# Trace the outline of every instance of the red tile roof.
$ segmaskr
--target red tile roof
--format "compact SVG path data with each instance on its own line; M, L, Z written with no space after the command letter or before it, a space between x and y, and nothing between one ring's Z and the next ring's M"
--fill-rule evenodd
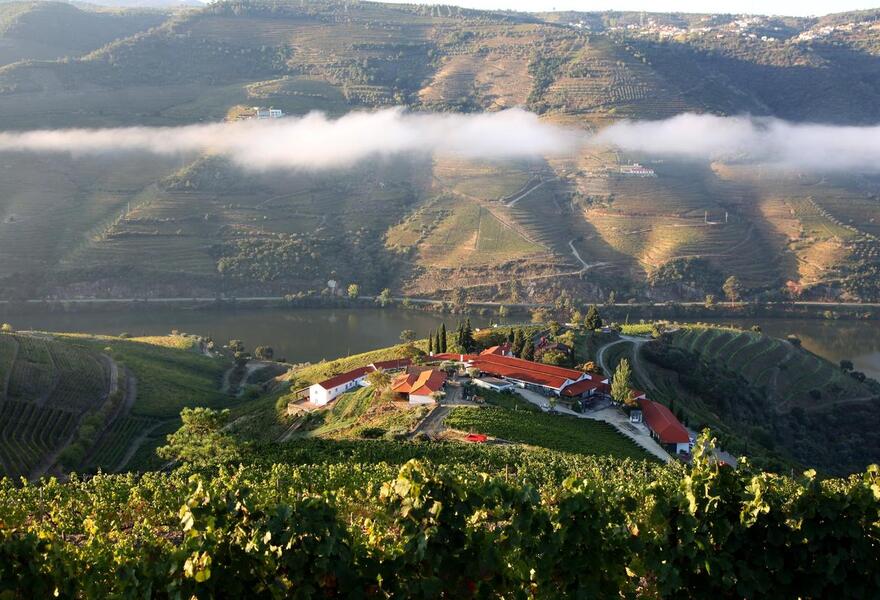
M400 359L395 359L383 361L374 362L371 366L377 369L381 369L385 370L390 369L400 369L411 365L412 361L410 358L402 358Z
M480 356L487 355L506 355L510 350L511 346L508 342L500 345L492 346L480 352Z
M562 392L562 396L573 397L579 396L588 391L592 390L607 391L608 385L599 380L593 379L585 379L574 383L564 388Z
M432 356L431 359L442 360L460 361L462 360L466 361L473 360L477 356L470 354L448 353L437 353Z
M441 390L447 378L444 372L435 369L431 369L416 373L409 374L405 373L400 375L393 381L391 388L394 392L427 396L434 392Z
M338 386L359 378L369 372L373 371L372 367L361 367L332 377L318 383L322 388L329 390Z
M666 406L647 399L640 399L638 402L643 413L644 419L649 428L656 434L662 443L670 444L685 443L689 443L689 435L686 429Z
M542 364L517 358L494 355L481 355L473 359L474 365L484 372L498 376L511 378L560 390L569 380L575 381L584 376L583 372L576 370Z

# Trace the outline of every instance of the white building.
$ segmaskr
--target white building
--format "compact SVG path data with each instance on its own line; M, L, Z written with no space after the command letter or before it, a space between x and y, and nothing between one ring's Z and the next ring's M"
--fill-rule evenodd
M503 379L492 377L480 377L472 379L472 382L478 387L492 390L500 392L511 390L513 390L515 386L509 382Z
M361 367L335 376L310 386L309 391L309 398L311 403L317 406L323 406L337 397L355 388L369 385L366 376L371 372L377 370L396 372L404 369L411 364L411 359L405 358L375 362L365 367Z
M321 382L311 385L309 389L309 394L310 402L317 406L323 406L340 395L353 389L359 387L366 385L366 375L373 370L372 367L363 367L335 376Z

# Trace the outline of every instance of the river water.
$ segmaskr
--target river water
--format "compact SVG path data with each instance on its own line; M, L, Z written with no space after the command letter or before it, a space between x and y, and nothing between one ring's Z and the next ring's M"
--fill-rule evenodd
M169 308L131 309L102 313L83 312L77 313L20 314L5 312L0 318L11 323L15 328L65 332L80 332L117 335L124 332L134 335L168 334L173 329L210 336L222 344L231 339L240 339L251 349L257 345L268 345L274 348L276 355L292 362L312 362L362 352L398 342L401 330L410 329L422 336L446 322L447 329L454 330L459 317L397 308L375 309L288 309L184 310ZM794 334L800 338L805 348L836 363L843 358L853 360L856 369L880 380L880 321L838 321L787 319L721 319L717 322L747 327L758 323L767 334L779 337ZM475 316L470 318L475 327L488 326L489 319Z

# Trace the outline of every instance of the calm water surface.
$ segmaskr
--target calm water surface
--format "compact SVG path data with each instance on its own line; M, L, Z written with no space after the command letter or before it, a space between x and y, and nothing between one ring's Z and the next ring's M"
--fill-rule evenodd
M448 330L454 330L459 320L459 315L443 315L403 309L283 309L187 310L161 308L123 310L104 313L62 313L30 314L0 313L0 318L20 330L29 329L60 332L78 332L115 335L125 332L135 336L168 334L172 329L211 337L219 343L238 338L251 350L258 345L267 345L275 349L275 357L285 357L292 362L313 362L367 351L399 342L400 332L408 328L422 337L445 321ZM481 327L489 325L489 319L471 315L472 326Z
M17 328L67 332L81 332L116 335L123 332L139 335L167 334L173 329L210 336L219 342L240 338L250 349L259 344L272 346L278 355L294 362L316 361L365 351L398 342L401 330L411 329L421 336L438 327L445 320L448 329L454 329L459 317L399 309L287 309L187 310L160 308L156 309L135 309L104 313L2 314L1 318ZM834 321L791 319L720 319L718 323L727 323L745 327L757 324L768 334L778 337L794 334L800 338L805 348L836 363L844 357L853 360L855 367L872 377L880 379L880 321ZM488 318L470 317L475 328L488 325Z

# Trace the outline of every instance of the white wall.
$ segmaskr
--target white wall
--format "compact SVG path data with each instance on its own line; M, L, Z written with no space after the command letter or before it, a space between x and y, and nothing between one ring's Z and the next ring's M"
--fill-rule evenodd
M417 405L426 404L435 404L435 400L430 396L409 394L409 404Z
M313 384L310 388L310 401L317 406L323 406L340 395L366 384L365 376L356 379L345 383L327 390L319 384Z

